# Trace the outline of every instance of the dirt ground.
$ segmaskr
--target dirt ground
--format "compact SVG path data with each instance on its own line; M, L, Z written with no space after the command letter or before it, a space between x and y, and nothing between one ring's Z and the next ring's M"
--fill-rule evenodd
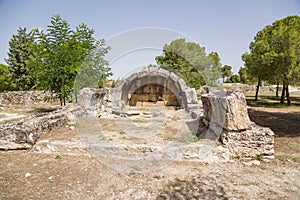
M100 159L91 155L81 155L43 154L28 150L18 151L0 151L0 199L130 199L296 199L300 199L300 110L295 108L258 108L248 109L251 120L262 126L270 127L276 133L275 144L275 159L269 162L244 160L235 158L229 162L208 164L196 162L175 161L164 167L147 173L125 172L120 172L102 163ZM66 137L77 137L76 132L65 127L51 132L47 136Z

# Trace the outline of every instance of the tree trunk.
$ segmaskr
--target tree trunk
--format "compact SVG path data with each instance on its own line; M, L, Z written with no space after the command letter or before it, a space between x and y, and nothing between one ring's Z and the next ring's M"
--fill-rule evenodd
M280 103L283 104L284 104L285 93L285 89L286 89L285 83L283 83L281 96Z
M258 98L258 96L259 88L261 83L261 79L259 77L257 86L256 90L255 99L256 102Z
M62 95L60 94L59 93L60 105L63 106L63 104Z
M287 103L289 107L291 104L291 103L289 91L289 85L287 85L285 90L286 90Z
M75 103L78 103L78 96L76 91L74 97L75 95Z
M276 92L276 96L278 99L279 95L279 83L277 83Z
M66 105L66 95L64 95L63 98L63 103L65 107Z

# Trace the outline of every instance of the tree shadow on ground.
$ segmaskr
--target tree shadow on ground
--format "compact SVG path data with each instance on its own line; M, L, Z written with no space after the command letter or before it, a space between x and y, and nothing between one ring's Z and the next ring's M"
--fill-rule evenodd
M266 96L260 95L257 101L255 101L255 97L253 96L248 96L246 100L247 100L247 105L251 106L252 107L262 107L279 108L297 107L300 107L300 97L291 97L291 104L292 105L288 106L285 100L285 104L281 104L280 101L280 97L270 96Z
M249 108L248 112L250 119L257 124L264 127L268 127L275 133L276 137L296 137L300 136L300 109L299 112L288 113L278 112L271 112L261 111L250 109Z
M32 113L47 113L52 112L57 110L57 108L34 108L34 109L29 112Z

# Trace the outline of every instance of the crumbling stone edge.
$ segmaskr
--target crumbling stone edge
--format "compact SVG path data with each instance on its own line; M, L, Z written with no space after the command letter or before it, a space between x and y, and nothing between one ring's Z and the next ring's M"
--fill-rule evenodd
M0 150L9 150L24 149L28 149L32 148L39 138L43 135L54 129L61 127L67 123L67 119L66 112L69 107L65 107L49 113L36 114L26 117L8 124L4 124L0 125Z

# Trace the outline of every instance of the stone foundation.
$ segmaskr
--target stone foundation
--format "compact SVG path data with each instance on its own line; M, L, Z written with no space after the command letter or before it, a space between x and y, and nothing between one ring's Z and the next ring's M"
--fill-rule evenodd
M48 132L53 129L59 128L67 123L67 117L65 116L66 108L49 113L33 115L11 123L7 124L0 125L0 149L4 150L21 149L28 149L32 147L37 141L40 137Z
M261 127L253 123L250 126L250 130L243 131L239 132L229 132L225 131L220 135L220 140L224 146L229 149L232 154L236 157L250 157L254 158L261 155L264 156L274 156L274 134L270 129L265 127Z

